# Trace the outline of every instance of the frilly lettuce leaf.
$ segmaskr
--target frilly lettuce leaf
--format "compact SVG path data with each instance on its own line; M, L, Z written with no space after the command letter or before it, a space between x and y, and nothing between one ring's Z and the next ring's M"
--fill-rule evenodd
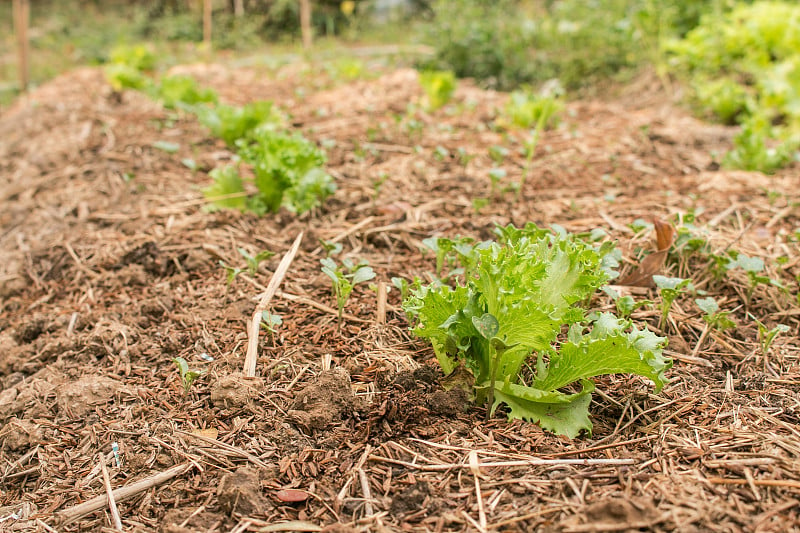
M521 229L510 226L498 228L499 243L482 243L458 254L456 260L470 267L454 271L473 273L458 279L452 287L440 280L424 286L418 279L403 307L415 323L414 334L431 340L436 356L446 375L462 366L473 374L476 403L492 398L492 412L502 403L508 407L510 417L535 421L550 431L574 437L582 430L591 430L588 410L594 385L588 378L611 373L634 373L652 380L658 390L667 382L664 373L672 364L661 355L665 339L607 313L589 316L582 306L612 275L604 258L613 251L608 244L596 247L564 232L552 233L530 224ZM528 359L535 359L535 374L524 382L520 372ZM582 384L581 393L567 394L559 390L578 382ZM569 332L566 340L558 339L565 327ZM446 262L444 257L437 257L438 266ZM448 250L454 247L440 244L439 249Z

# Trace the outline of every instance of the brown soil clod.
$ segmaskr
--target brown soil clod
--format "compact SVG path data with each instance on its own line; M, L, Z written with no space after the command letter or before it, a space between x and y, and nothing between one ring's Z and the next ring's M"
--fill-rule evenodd
M223 407L244 407L251 403L258 395L260 390L263 389L263 380L256 378L248 378L239 372L227 375L218 377L214 382L211 389L210 396L211 401L216 405Z
M43 434L41 427L37 424L27 419L21 419L13 418L4 425L0 431L0 448L6 448L12 451L27 450L41 442Z
M75 381L64 384L58 387L57 394L59 413L70 418L80 418L90 413L98 406L107 404L124 386L120 381L104 376L84 376Z
M259 476L256 471L247 467L240 467L234 472L226 474L220 479L217 491L217 498L221 509L229 515L237 513L247 516L265 513L267 502L261 491Z
M470 402L469 394L461 388L455 388L450 390L439 390L431 393L426 397L426 402L432 414L436 415L452 417L465 413Z
M342 420L347 417L355 410L355 397L352 391L350 377L346 370L338 366L328 371L321 372L315 382L308 385L298 394L293 404L293 409L288 412L291 421L307 430L321 430L330 424Z

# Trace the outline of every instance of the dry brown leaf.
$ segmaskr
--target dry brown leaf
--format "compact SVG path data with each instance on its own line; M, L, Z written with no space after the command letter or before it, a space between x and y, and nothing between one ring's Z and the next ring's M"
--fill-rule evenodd
M301 490L293 489L285 489L276 492L275 495L277 499L283 502L290 503L297 503L306 501L309 497L307 492Z
M675 230L672 225L659 219L655 219L654 224L656 236L656 241L657 251L645 257L636 268L618 280L617 285L621 285L645 287L653 286L653 275L657 275L662 270L666 260L667 255L675 237Z

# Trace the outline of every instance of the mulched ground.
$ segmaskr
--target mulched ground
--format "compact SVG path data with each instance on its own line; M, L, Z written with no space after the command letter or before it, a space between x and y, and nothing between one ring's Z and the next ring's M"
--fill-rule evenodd
M293 126L329 148L329 168L340 188L321 210L304 216L206 213L200 188L209 183L206 172L233 155L190 116L172 113L134 91L114 95L97 69L76 70L41 87L0 116L0 438L0 528L22 531L109 531L114 522L103 500L105 464L111 488L134 487L116 498L125 531L738 531L800 531L800 378L796 284L800 219L797 165L774 176L721 170L716 162L730 145L734 130L695 120L645 76L612 99L569 103L561 127L544 135L518 200L513 191L491 193L489 146L507 145L507 183L518 182L525 168L514 135L493 130L492 123L507 96L461 83L452 107L407 118L407 107L421 97L413 70L393 70L367 81L338 82L316 67L293 65L276 73L216 66L181 67L231 103L270 98L291 115ZM559 224L574 232L603 227L624 251L627 271L654 237L628 228L636 218L672 220L689 212L715 251L731 247L767 259L771 275L789 285L791 295L759 287L748 309L742 304L747 280L734 273L716 282L691 254L671 254L668 273L688 277L709 290L740 323L733 332L705 334L700 312L689 298L678 301L666 330L675 362L670 383L658 395L639 377L601 377L592 406L594 434L571 441L549 434L534 425L498 416L487 422L485 412L442 390L431 348L411 336L396 291L389 292L385 323L378 318L376 293L359 285L348 305L340 333L327 280L320 271L321 239L339 241L349 257L368 260L382 282L432 271L434 259L421 251L421 240L433 235L489 237L494 223ZM302 231L303 241L271 306L284 319L275 336L261 335L256 378L242 377L249 319L279 261ZM228 287L220 262L243 267L237 248L277 252L253 277L243 273ZM766 323L791 326L764 357L750 313ZM204 373L186 394L172 359L179 356ZM658 311L646 307L633 317L657 330ZM178 154L153 147L156 140L180 143ZM613 304L602 294L593 305L612 310ZM200 169L192 172L180 161L193 158ZM492 198L476 212L473 199ZM457 150L474 157L462 165Z

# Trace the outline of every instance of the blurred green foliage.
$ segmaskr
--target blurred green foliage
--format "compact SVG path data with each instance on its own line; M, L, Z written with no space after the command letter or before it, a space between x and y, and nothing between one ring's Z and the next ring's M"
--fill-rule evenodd
M672 69L688 78L693 87L698 111L710 115L727 124L742 124L742 130L735 138L735 148L725 157L725 163L732 167L769 173L791 162L800 144L800 6L793 2L761 1L750 5L737 4L731 10L710 12L703 16L701 22L681 39L668 40L664 45Z
M495 2L483 2L475 0L436 0L431 4L434 16L428 27L427 38L436 51L434 57L423 64L425 68L451 69L460 77L471 77L492 88L511 89L523 84L537 84L557 77L568 90L584 87L600 79L624 73L657 56L661 39L672 36L681 36L696 26L703 14L725 8L725 0L569 0L537 2L518 0L499 0Z

